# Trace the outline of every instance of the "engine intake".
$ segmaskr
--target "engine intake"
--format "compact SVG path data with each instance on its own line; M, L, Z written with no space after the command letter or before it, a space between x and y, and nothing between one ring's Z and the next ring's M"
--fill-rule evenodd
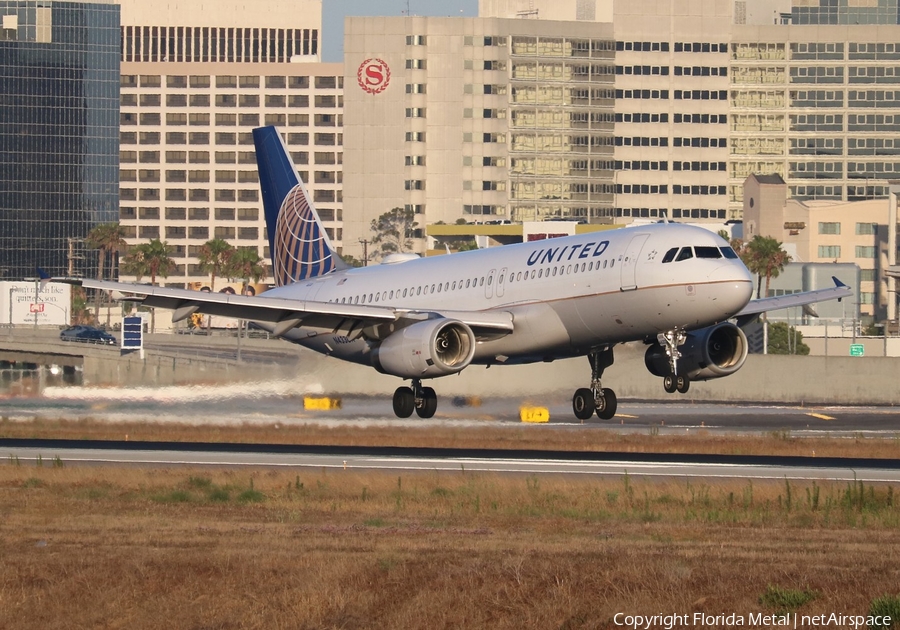
M416 323L391 334L372 352L372 365L381 372L405 378L429 378L457 373L469 365L474 357L475 345L475 336L469 326L457 320L441 318Z
M746 337L742 330L732 323L726 322L688 333L685 343L678 348L682 355L678 362L678 373L686 375L693 381L701 381L724 377L737 372L745 362L748 352L748 345ZM654 376L664 377L670 374L669 361L664 347L652 344L647 350L645 356L645 365Z

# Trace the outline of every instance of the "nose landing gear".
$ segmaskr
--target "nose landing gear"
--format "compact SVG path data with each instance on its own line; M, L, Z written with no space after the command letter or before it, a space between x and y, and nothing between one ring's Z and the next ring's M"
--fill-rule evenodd
M684 374L678 374L677 363L682 356L678 348L681 345L686 341L687 337L684 329L675 329L658 334L657 339L660 345L664 347L669 361L669 374L663 378L664 389L668 393L675 393L676 391L683 394L687 392L690 386L690 378Z
M576 417L582 420L589 419L595 412L600 419L610 419L615 415L617 408L617 398L615 392L611 389L601 387L601 377L604 370L613 364L614 359L612 346L603 349L590 352L588 358L591 365L592 375L590 388L580 388L576 390L573 399L573 411Z

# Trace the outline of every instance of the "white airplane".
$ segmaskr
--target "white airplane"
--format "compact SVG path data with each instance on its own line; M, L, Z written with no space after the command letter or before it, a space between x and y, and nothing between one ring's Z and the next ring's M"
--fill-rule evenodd
M650 373L663 378L666 391L685 393L691 381L714 379L734 374L743 364L749 351L744 333L730 318L752 319L761 312L850 296L852 291L836 280L833 288L751 302L753 278L731 247L720 237L704 229L669 222L427 258L410 255L389 256L381 265L348 269L333 248L278 131L270 126L253 131L276 287L254 297L83 279L83 287L128 293L127 300L174 310L173 321L183 320L196 312L249 320L274 335L338 359L365 365L412 382L395 390L392 406L397 417L433 417L438 397L425 380L457 373L471 365L511 365L587 356L591 367L590 385L575 390L572 409L578 418L613 418L617 407L616 393L600 384L603 371L613 364L613 347L619 343L641 340L647 344L646 365Z

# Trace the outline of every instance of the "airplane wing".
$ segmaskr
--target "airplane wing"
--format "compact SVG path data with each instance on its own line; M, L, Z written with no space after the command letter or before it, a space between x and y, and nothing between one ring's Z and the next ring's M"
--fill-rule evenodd
M755 300L750 301L744 309L735 315L738 319L745 319L750 320L755 315L770 311L799 306L804 306L820 302L852 296L853 292L848 286L833 276L834 287L823 289Z
M263 322L273 324L273 334L280 336L298 325L348 331L361 331L369 327L395 322L402 325L435 317L445 317L461 321L470 326L478 339L507 334L513 331L513 319L510 313L502 311L411 310L385 306L332 303L260 296L247 296L160 287L150 285L81 279L53 279L57 281L79 284L84 287L112 292L116 300L138 302L149 307L158 307L173 310L173 322L181 321L197 313Z

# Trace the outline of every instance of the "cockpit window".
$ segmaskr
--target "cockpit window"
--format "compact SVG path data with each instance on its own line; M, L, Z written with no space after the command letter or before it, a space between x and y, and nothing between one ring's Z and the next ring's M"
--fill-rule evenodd
M678 250L678 248L676 247L667 251L662 259L662 263L669 263L673 261Z
M693 256L692 247L683 247L676 258L676 262L678 262L692 258Z
M723 257L720 251L717 247L707 246L698 246L694 248L697 257L707 259L717 259Z
M737 259L738 255L732 247L722 247L721 250L725 258L730 259Z

